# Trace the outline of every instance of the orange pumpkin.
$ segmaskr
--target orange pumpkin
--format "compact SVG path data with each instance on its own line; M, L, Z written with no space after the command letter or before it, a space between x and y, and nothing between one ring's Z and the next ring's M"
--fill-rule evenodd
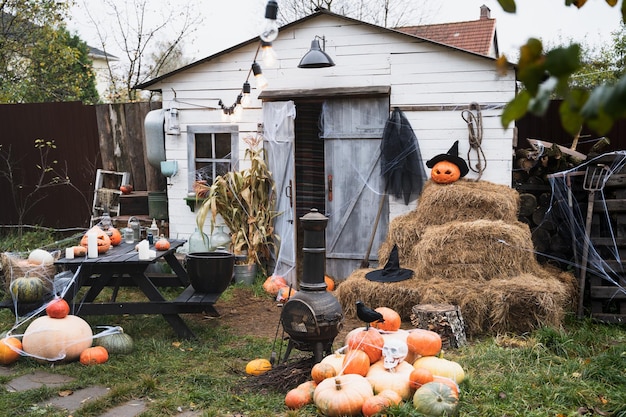
M334 291L335 287L335 283L333 278L325 274L324 279L327 287L327 291Z
M423 385L434 380L434 377L432 373L429 369L423 368L414 368L409 377L410 385L412 389L417 389Z
M288 392L285 397L285 404L288 408L293 410L298 409L313 402L313 396L315 389L317 385L314 381L306 381Z
M267 278L263 284L263 289L271 295L276 296L281 288L289 286L286 281L285 278L279 275L272 275Z
M277 295L277 301L282 302L284 302L291 298L295 294L298 292L294 289L286 286L281 288L280 288Z
M380 330L387 331L395 332L400 328L401 322L401 318L399 314L394 310L390 308L386 307L379 307L374 310L383 315L383 321L378 321L371 323L371 326L376 328Z
M163 237L162 237L158 239L154 245L156 250L159 251L164 251L169 250L171 245L170 244L169 240Z
M363 405L366 399L374 395L372 388L367 379L362 376L355 374L348 374L326 379L317 385L314 395L314 403L323 415L332 417L347 416L360 416Z
M452 162L444 160L438 162L432 167L431 174L431 179L435 182L441 184L447 184L452 183L456 181L460 178L461 174L460 168Z
M72 246L74 254L75 257L79 257L86 256L87 254L87 248L82 246Z
M349 349L357 349L362 350L367 354L370 359L370 363L376 363L382 356L382 349L384 345L384 339L377 329L371 327L365 331L365 329L361 330L360 328L354 330L349 333L346 338L346 343Z
M109 228L110 237L111 245L114 246L118 246L122 241L122 236L120 231L116 228L112 227L113 228Z
M433 356L438 354L442 347L442 341L440 336L438 333L424 329L415 329L410 331L406 341L410 352L422 356Z
M371 417L382 414L386 409L392 405L391 401L388 397L379 395L375 395L368 398L364 401L362 408L362 413L364 417Z
M69 314L70 310L69 305L65 299L59 297L54 299L49 302L45 309L47 315L52 318L60 319L64 318Z
M354 349L348 351L344 358L343 365L343 374L357 374L362 376L366 376L370 368L370 363L369 356L363 351L358 349Z
M81 353L79 359L80 363L84 365L92 365L101 364L107 362L109 357L107 350L101 346L96 346L85 349Z
M88 233L95 233L97 238L98 253L105 253L110 249L111 245L111 241L107 233L102 230L99 226L94 226L81 238L80 245L88 249Z
M332 364L319 362L313 365L311 372L311 376L314 382L318 383L327 378L336 376L337 372Z
M22 349L22 344L20 340L11 336L0 339L0 365L7 365L11 364L15 362L19 359L20 353Z

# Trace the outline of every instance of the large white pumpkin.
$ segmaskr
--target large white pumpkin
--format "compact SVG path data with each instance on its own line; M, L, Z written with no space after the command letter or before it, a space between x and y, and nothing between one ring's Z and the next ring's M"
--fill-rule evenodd
M41 362L69 362L78 360L82 351L92 346L93 336L92 330L88 323L78 316L69 315L64 318L60 319L43 316L36 319L26 328L22 340L23 350L29 355Z

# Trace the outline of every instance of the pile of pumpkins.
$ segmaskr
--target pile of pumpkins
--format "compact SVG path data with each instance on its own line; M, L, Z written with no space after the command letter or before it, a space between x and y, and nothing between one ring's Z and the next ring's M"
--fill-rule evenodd
M285 302L294 295L297 291L288 284L285 278L279 275L269 275L264 282L262 286L265 291L269 294L275 296L278 302ZM327 291L334 291L335 287L335 281L330 275L324 275L324 283L325 281Z
M93 346L94 336L91 328L87 322L78 316L69 314L70 308L67 302L62 298L55 298L47 304L45 310L46 314L35 319L26 329L20 341L19 337L7 335L0 340L0 365L9 365L15 362L22 356L29 356L42 363L65 363L79 360L84 365L102 364L108 361L110 353L121 354L130 353L133 349L133 339L119 327L96 339L97 346Z
M377 310L383 315L384 322L376 322L367 327L353 329L346 337L345 346L337 352L327 356L312 367L310 380L289 391L285 397L285 405L291 409L298 409L308 404L314 404L322 415L333 417L346 416L373 416L385 412L386 408L411 400L415 409L426 417L453 416L458 415L459 385L466 377L463 368L456 362L443 358L441 354L442 338L435 332L423 329L400 330L400 315L392 309L380 306ZM383 349L387 340L392 340L404 342L409 350L406 358L390 369L384 366Z

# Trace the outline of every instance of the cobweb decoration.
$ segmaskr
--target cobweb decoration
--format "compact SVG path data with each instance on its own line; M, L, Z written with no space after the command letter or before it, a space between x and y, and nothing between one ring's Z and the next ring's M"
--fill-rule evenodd
M586 288L587 304L591 304L592 314L604 317L608 314L619 320L626 319L626 264L623 259L626 255L626 150L599 155L570 170L556 173L549 176L552 193L552 202L546 217L551 219L562 228L568 229L571 234L573 248L573 258L569 264L578 271L579 284ZM579 298L578 315L582 314L583 298Z

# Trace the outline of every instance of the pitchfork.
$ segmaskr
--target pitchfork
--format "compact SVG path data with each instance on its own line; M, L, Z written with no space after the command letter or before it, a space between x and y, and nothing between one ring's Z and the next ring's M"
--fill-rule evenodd
M591 225L593 214L593 209L595 197L595 192L603 190L607 178L610 174L609 167L603 164L588 166L585 173L583 184L583 189L589 192L587 208L587 212L585 228L585 238L583 242L583 248L579 281L579 295L577 315L579 319L583 317L583 301L586 282L587 265L589 250Z

